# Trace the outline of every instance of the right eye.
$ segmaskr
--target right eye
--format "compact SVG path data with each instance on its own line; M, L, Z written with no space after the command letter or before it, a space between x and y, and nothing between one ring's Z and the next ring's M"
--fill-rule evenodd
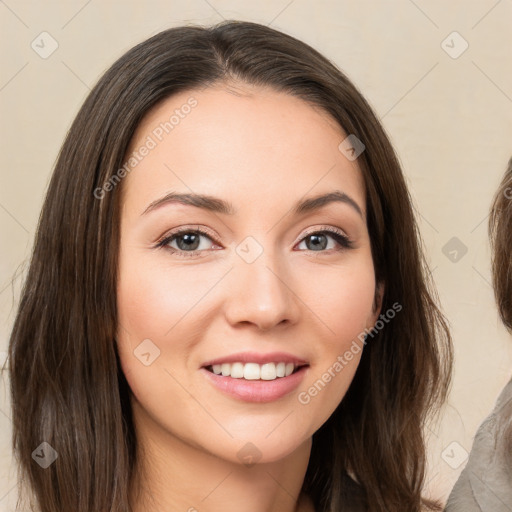
M201 244L201 237L207 238L211 241L212 240L210 234L203 230L198 228L194 229L186 228L188 229L182 229L166 236L160 241L157 243L157 247L162 247L168 250L173 254L176 254L181 257L189 257L198 256L198 253L203 252L212 246L212 244L205 243L202 249L199 248ZM176 243L177 247L170 246L172 243Z

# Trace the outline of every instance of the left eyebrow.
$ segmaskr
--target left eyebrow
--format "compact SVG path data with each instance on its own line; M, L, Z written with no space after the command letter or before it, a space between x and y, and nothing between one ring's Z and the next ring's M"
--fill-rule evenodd
M237 211L232 204L222 199L213 196L193 193L181 193L171 192L149 204L142 214L142 216L162 206L175 203L189 205L210 211L227 215L236 215ZM333 202L340 202L348 205L352 208L363 218L363 213L357 202L344 192L337 190L332 192L312 197L298 202L294 206L292 211L294 215L299 215L317 210Z
M296 215L307 213L319 209L324 206L333 202L339 202L344 203L350 206L358 213L361 218L363 218L363 214L361 209L355 200L345 193L337 190L329 193L316 196L297 203L292 212Z

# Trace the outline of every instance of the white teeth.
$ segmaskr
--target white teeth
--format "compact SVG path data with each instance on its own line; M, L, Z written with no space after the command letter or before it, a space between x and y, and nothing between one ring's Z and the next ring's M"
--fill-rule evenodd
M260 377L263 380L273 380L277 378L276 365L273 363L266 363L261 366Z
M260 378L260 365L259 365L255 363L248 363L243 366L243 378L247 380L259 380ZM232 377L233 375L233 368L232 370Z
M234 378L243 378L244 376L244 365L241 363L233 363L231 366L231 377Z
M218 375L227 376L234 378L242 378L248 380L273 380L291 375L296 367L293 363L286 363L282 362L274 363L266 363L262 365L255 363L245 363L237 362L232 364L228 363L216 364L211 367L214 373Z

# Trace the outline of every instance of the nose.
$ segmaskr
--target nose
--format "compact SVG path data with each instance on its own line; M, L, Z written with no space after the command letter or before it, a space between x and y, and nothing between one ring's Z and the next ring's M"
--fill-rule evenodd
M293 280L290 272L280 261L280 265L269 251L264 251L253 263L248 263L237 256L234 269L230 274L231 284L228 289L229 297L226 303L226 316L231 325L244 324L251 324L263 331L269 330L280 324L293 324L297 322L300 312L299 299L293 289Z

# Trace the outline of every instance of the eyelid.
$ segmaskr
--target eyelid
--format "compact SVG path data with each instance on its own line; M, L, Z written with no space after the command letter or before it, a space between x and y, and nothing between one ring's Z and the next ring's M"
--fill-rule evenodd
M210 229L206 227L199 225L195 224L193 225L185 225L177 227L165 233L156 241L156 245L157 245L165 241L172 236L186 232L198 232L205 235L209 237L214 241L218 238L216 234Z
M330 232L334 232L349 239L348 234L343 230L339 228L333 226L327 225L322 226L318 226L310 228L307 228L305 232L301 234L298 243L308 236L315 233L326 231Z

